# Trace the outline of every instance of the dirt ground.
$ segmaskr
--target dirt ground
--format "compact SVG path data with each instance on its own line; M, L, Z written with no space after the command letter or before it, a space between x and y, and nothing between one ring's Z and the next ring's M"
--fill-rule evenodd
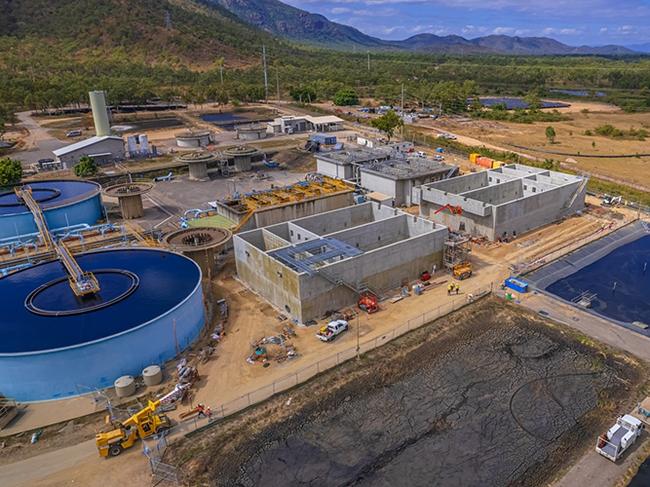
M595 135L584 135L587 130L593 131L597 127L608 124L622 130L650 128L650 113L625 113L608 105L583 102L561 110L570 115L571 120L547 123L522 124L465 118L444 117L440 119L419 121L417 125L441 129L465 137L459 141L471 145L484 144L491 147L524 152L541 159L550 158L565 163L569 167L608 177L624 182L650 187L650 174L646 169L650 161L650 157L636 157L635 154L650 153L648 141L617 139ZM550 125L554 127L557 135L554 143L550 143L545 136L545 128ZM625 158L604 158L582 157L578 154L601 155L633 155ZM555 153L576 154L570 156Z
M539 485L553 477L587 447L620 407L632 407L634 389L646 379L644 366L628 356L618 355L601 346L592 346L568 329L495 298L487 298L365 355L361 363L351 362L202 433L174 445L170 453L194 485L398 485L407 477L410 485Z

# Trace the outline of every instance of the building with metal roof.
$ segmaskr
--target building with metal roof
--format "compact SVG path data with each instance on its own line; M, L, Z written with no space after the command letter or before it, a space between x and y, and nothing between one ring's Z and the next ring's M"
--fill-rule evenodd
M94 136L84 140L71 144L59 149L54 150L53 153L59 163L66 169L75 166L83 156L88 156L95 160L96 164L101 164L116 160L124 159L125 155L124 145L124 141L121 137L106 135L104 136Z

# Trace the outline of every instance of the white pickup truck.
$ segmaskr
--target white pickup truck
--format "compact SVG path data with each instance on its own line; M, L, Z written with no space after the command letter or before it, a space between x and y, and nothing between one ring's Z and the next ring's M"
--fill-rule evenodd
M320 329L316 335L321 341L328 342L332 341L337 336L347 330L348 330L349 326L347 320L340 319L329 322L326 326L324 326Z
M641 434L644 428L644 424L638 419L633 416L627 414L618 418L615 424L604 434L599 436L597 442L596 451L607 458L615 462L620 458L625 450L634 443Z

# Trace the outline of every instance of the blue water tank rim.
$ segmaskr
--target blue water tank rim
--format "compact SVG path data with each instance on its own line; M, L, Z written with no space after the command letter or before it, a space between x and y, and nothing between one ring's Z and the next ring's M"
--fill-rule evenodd
M93 185L95 186L95 191L89 191L88 196L86 197L79 197L72 199L65 200L58 204L51 206L42 209L44 213L60 208L74 205L78 203L84 202L101 195L101 185L95 181L71 179L51 179L53 180L33 181L31 182L34 183L67 182L80 182ZM14 213L8 213L0 215L0 219L17 215L29 214L31 211L22 205L26 210ZM25 185L29 185L30 181L22 184Z
M125 335L148 326L173 312L182 306L196 294L197 290L201 288L203 275L200 266L194 261L181 253L172 251L168 249L162 249L147 247L128 247L128 250L142 250L162 252L175 254L182 257L190 262L195 266L199 273L196 285L188 295L172 308L150 320L139 325L123 331L94 340L77 344L51 349L23 352L6 353L0 352L0 357L8 357L35 356L43 354L55 353L67 350L82 348L113 339L119 336ZM94 253L109 252L117 249L105 249L95 250L87 253ZM37 266L48 263L49 261L35 265Z

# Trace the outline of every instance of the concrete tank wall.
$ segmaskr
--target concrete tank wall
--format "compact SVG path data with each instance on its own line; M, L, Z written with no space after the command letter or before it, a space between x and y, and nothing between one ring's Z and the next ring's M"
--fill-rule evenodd
M153 364L161 364L177 355L177 348L182 351L197 339L205 323L202 288L199 282L193 292L182 302L165 314L138 327L110 337L85 344L51 351L11 354L0 354L0 393L23 402L54 399L77 395L112 386L115 379L123 375L139 375L144 367Z
M100 194L98 192L85 199L59 207L44 210L46 220L50 229L55 229L78 224L86 224L93 225L104 216L104 212ZM0 216L0 239L38 232L34 220L33 215L29 212L10 214Z

